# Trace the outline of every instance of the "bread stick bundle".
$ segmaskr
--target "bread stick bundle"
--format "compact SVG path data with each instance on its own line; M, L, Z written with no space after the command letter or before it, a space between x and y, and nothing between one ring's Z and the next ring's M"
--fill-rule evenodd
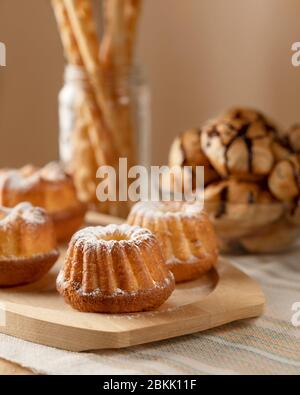
M82 67L86 74L90 85L84 99L85 103L80 103L79 118L83 120L77 123L74 143L76 144L72 166L77 178L77 184L84 199L93 202L93 191L96 187L93 177L95 166L108 165L118 170L118 161L120 157L128 157L130 166L134 164L134 131L130 95L130 75L133 62L135 39L138 19L140 14L141 0L105 0L105 26L103 38L101 42L98 37L96 26L93 16L91 0L51 0L63 44L65 56L69 64ZM126 215L128 210L128 202L119 204L119 210L116 210L116 204L111 205L114 214Z
M123 135L122 131L119 126L118 114L114 109L113 102L104 80L99 57L99 51L100 45L97 34L97 30L92 15L92 8L90 0L65 0L66 7L70 20L71 25L81 53L82 54L83 62L91 83L96 100L102 114L102 124L105 130L109 130L110 134L112 151L115 153L110 164L118 171L118 159L121 157L128 157L126 144L124 144ZM128 209L124 209L125 204L120 201L120 210L119 215L126 216ZM117 192L119 189L119 185L117 185Z
M78 108L78 117L79 121L75 127L74 139L73 143L74 149L74 157L72 161L72 170L78 190L79 194L85 202L94 202L96 197L95 191L96 187L96 175L97 167L106 164L111 164L114 155L113 148L109 135L102 126L101 116L96 103L95 98L92 92L84 97L85 102L84 108ZM77 66L83 67L83 61L70 22L64 0L52 0L52 4L56 18L63 45L65 56L69 64ZM86 182L81 181L84 173ZM82 151L83 155L79 155ZM97 166L93 165L97 162ZM87 182L87 174L89 179ZM82 120L83 114L85 114Z

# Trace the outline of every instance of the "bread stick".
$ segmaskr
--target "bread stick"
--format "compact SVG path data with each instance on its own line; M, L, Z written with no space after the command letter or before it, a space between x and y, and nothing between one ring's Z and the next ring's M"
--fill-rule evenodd
M127 35L126 39L127 43L127 50L128 64L130 65L133 63L135 43L136 43L137 29L139 19L141 14L142 6L142 0L125 0L125 19Z
M104 80L99 57L99 51L100 45L95 24L93 20L91 1L89 0L64 0L72 28L77 41L86 70L88 74L95 93L95 97L100 108L107 127L111 130L114 136L116 146L120 148L119 139L112 106L112 101L108 94L109 92L105 83Z
M64 0L51 0L52 5L56 19L62 42L64 51L65 57L68 63L74 65L83 66L83 63L79 49L71 27L64 3Z

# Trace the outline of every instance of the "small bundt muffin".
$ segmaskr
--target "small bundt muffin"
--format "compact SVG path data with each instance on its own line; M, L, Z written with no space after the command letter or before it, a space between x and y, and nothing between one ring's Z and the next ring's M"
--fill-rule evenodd
M52 218L54 223L57 237L60 241L67 240L82 225L86 210L85 206L78 200L72 177L66 173L58 163L51 163L40 169L30 165L24 167L19 170L2 170L0 173L0 205L8 207L13 207L20 202L27 201L36 206L44 208Z
M111 225L107 227L89 227L78 232L72 237L66 257L64 266L57 279L57 289L72 307L83 312L108 313L128 313L152 310L163 304L172 293L175 287L174 277L167 267L157 240L149 231L141 228L124 225Z
M274 156L272 150L272 143L274 139L275 129L261 114L250 110L233 110L220 118L209 122L203 127L201 142L202 148L204 152L214 167L222 177L234 176L244 180L255 180L260 179L268 175L274 163Z
M300 160L299 156L295 155L290 155L289 157L278 162L273 169L269 177L268 184L270 190L275 197L281 201L291 201L299 197L300 197Z
M181 282L191 280L199 277L210 270L217 264L218 258L218 247L217 238L213 227L208 218L207 214L203 212L201 204L196 202L192 203L166 202L140 202L133 207L127 221L131 225L141 226L148 229L155 234L160 243L165 258L169 269L173 272L176 282Z
M49 216L43 209L34 207L28 203L21 203L12 209L8 208L0 207L0 286L15 286L34 282L38 280L48 272L58 258L59 254L56 245L56 238L53 223Z
M169 155L169 167L179 166L181 167L188 166L192 167L194 173L197 166L203 166L205 170L204 176L205 178L205 185L217 180L219 176L210 163L208 159L204 153L201 147L201 129L190 129L181 134L180 136L175 139L171 147ZM193 185L195 188L195 180Z
M227 239L246 235L253 230L274 222L278 220L283 215L283 207L281 203L277 202L267 190L263 190L257 183L251 182L244 182L233 179L224 181L213 184L206 188L205 193L205 207L211 218L220 236Z

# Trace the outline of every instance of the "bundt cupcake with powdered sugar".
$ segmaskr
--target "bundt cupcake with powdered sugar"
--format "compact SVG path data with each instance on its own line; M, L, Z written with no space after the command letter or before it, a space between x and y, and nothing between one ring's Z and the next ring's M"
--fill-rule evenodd
M51 268L58 258L59 254L57 246L53 222L43 209L34 207L28 203L22 203L11 209L9 208L0 207L0 286L8 287L31 283L36 281L43 277Z
M25 166L20 169L6 169L0 170L0 205L8 207L13 207L19 203L26 201L36 206L44 208L51 217L54 223L57 239L61 241L69 240L75 231L79 229L84 220L86 210L86 206L79 201L72 176L66 173L59 163L53 162L41 168L30 165Z
M57 279L57 288L60 293L73 308L83 312L106 313L129 313L146 311L156 309L165 302L172 293L175 287L173 274L168 270L157 239L150 231L137 227L126 225L112 225L105 227L90 227L77 232L71 240L65 260L65 263Z
M218 243L214 228L207 215L204 211L200 202L174 202L138 202L132 209L127 221L131 225L141 226L148 229L155 234L161 246L168 268L173 272L176 282L180 282L192 280L198 278L212 269L218 263Z

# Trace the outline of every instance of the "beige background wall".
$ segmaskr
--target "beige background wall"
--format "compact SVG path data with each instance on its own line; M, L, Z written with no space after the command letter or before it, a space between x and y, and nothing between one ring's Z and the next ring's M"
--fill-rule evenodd
M226 107L236 104L251 105L262 109L286 125L300 119L299 105L300 101L300 69L293 68L290 61L292 43L300 40L300 0L146 0L139 46L141 57L146 65L153 96L153 163L165 163L169 145L173 137L184 128L200 124ZM57 93L62 83L63 62L61 49L49 0L0 0L0 41L7 43L7 68L0 68L0 166L17 166L30 161L39 164L57 157Z

